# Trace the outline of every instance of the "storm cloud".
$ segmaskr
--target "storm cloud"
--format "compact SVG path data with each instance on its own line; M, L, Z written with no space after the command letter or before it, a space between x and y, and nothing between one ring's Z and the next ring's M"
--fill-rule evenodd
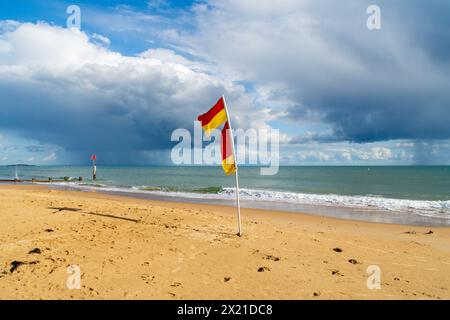
M343 2L306 0L302 1L279 0L275 7L271 1L248 1L228 0L224 1L209 1L209 5L199 5L196 12L196 31L190 34L180 32L179 40L192 52L213 61L221 68L254 84L256 89L263 88L268 102L287 99L289 103L284 118L291 121L308 120L321 121L333 135L315 134L316 141L336 141L369 142L402 139L450 139L450 3L446 1L347 1ZM369 30L366 26L367 15L366 10L373 3L381 8L381 30Z

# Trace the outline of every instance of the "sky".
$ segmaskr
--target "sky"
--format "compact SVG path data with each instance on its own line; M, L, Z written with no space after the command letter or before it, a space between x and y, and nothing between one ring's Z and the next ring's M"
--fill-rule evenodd
M241 0L170 1L166 0L134 1L104 0L84 1L23 0L0 2L0 165L19 163L46 165L87 164L91 154L96 153L100 163L115 165L136 165L170 164L171 134L177 128L191 129L197 116L207 111L222 94L226 95L234 128L271 128L280 130L280 164L288 165L450 165L450 2L443 0L353 0L342 2L323 0ZM372 30L367 27L367 9L371 4L380 7L380 29ZM67 28L67 7L77 5L81 10L80 29Z

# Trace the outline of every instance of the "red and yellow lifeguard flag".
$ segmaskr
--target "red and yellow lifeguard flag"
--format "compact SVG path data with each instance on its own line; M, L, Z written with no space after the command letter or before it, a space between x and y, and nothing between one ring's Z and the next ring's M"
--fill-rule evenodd
M222 130L221 137L222 160L222 165L223 169L228 176L236 171L236 167L234 159L232 146L233 140L231 136L230 135L229 124L227 120Z
M240 212L239 189L237 165L235 161L234 141L228 117L228 112L225 100L226 99L222 96L214 106L206 113L198 117L198 121L200 121L205 132L209 136L211 131L218 128L224 123L221 133L222 166L224 171L228 175L235 173L236 201L238 220L238 235L241 236L242 232Z
M233 140L230 134L231 130L230 130L228 121L227 114L225 107L225 102L222 96L215 105L207 112L203 114L198 117L198 121L200 121L203 129L205 130L205 134L209 136L211 131L218 128L225 123L221 133L222 166L226 174L229 175L236 171L236 167L234 158L233 153Z
M225 108L225 104L222 96L217 103L207 112L203 114L198 117L198 121L200 121L203 129L205 130L205 134L209 137L211 131L219 127L227 121L227 114Z

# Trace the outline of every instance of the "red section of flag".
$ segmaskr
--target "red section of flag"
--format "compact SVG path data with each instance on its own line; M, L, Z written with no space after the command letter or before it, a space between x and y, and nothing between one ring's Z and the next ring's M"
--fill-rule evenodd
M206 113L199 116L198 117L198 122L199 120L202 124L202 126L204 126L211 122L216 115L222 110L225 108L223 97L221 97L215 105L207 112Z
M91 160L96 161L94 160L98 160L97 159L96 155L92 155L91 158Z
M232 140L229 134L230 133L228 120L224 126L222 130L221 144L222 150L222 160L224 160L231 156L232 156Z

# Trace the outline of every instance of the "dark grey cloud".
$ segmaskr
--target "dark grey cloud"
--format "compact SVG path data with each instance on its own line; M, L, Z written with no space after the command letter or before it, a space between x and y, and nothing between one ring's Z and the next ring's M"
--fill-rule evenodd
M332 126L334 134L324 136L317 134L315 141L329 142L333 140L341 140L357 142L369 142L402 139L450 139L450 94L436 90L429 92L412 92L408 90L400 92L392 92L385 87L361 88L361 84L355 82L350 85L356 93L328 92L315 91L306 97L302 97L304 102L308 105L314 105L315 112L320 112L322 120ZM303 111L298 114L298 110L291 108L288 115L295 118L300 118ZM315 98L320 96L320 102Z
M333 80L326 85L320 84L316 85L304 79L300 79L298 85L304 87L302 94L294 93L293 98L302 102L303 108L289 108L290 116L302 117L306 108L320 114L323 120L332 126L335 138L346 141L365 142L399 139L450 139L450 78L447 74L450 70L450 3L443 1L378 1L382 14L382 31L365 31L365 37L361 38L342 29L337 34L323 35L330 42L332 38L339 39L339 47L346 46L346 50L363 66L364 70L355 74L325 72L323 76ZM342 14L337 20L352 18ZM372 51L368 50L374 48L374 44L379 46ZM388 43L384 37L391 38Z
M313 140L327 142L335 140L358 142L368 142L398 139L450 139L450 2L437 0L427 1L390 1L386 0L370 1L281 1L275 6L269 1L259 1L257 7L252 6L252 1L229 0L225 1L212 1L212 8L199 14L198 31L184 37L184 44L197 53L215 61L225 70L236 73L257 87L284 87L282 91L273 89L273 95L267 94L268 98L275 100L289 99L291 103L284 118L292 121L312 119L319 120L333 132L332 136L317 133ZM371 4L379 5L381 9L382 29L373 31L366 28L367 8Z

